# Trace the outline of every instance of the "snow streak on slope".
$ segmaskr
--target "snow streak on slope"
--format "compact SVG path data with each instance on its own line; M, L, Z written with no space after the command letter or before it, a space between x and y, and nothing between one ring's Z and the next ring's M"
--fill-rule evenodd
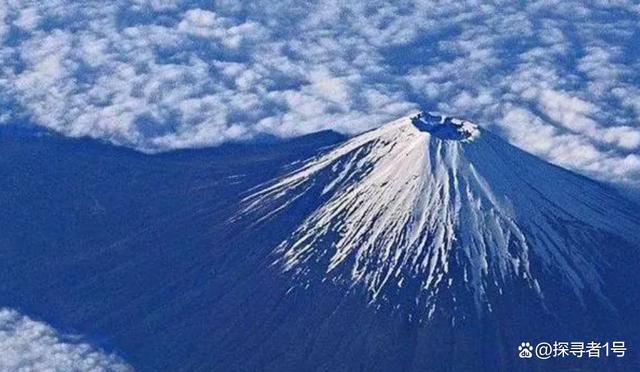
M400 298L411 298L430 314L444 292L453 297L469 292L478 310L491 309L490 293L501 293L505 283L519 283L543 300L544 289L532 267L532 255L540 265L538 272L552 272L562 279L579 300L592 293L604 299L598 265L601 248L589 243L598 236L609 235L638 241L638 219L600 185L544 162L513 147L469 122L430 114L419 114L395 121L385 126L354 138L258 191L244 200L246 214L258 214L263 222L305 198L312 200L313 211L277 249L277 264L307 285L317 278L365 286L372 302L383 300L395 302Z

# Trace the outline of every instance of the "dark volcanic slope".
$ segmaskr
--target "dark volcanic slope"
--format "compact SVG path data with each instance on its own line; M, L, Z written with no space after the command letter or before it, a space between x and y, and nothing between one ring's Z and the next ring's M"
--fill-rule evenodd
M543 162L469 123L446 121L417 124L406 118L348 141L329 132L282 143L255 146L229 145L220 148L150 156L89 141L20 133L3 128L0 136L0 304L85 336L105 348L115 348L138 370L273 371L372 371L549 370L555 367L576 367L582 370L638 370L633 348L638 336L638 241L632 238L638 221L637 208L604 186ZM519 361L516 348L521 341L593 341L627 340L631 352L623 360Z
M213 149L194 150L155 155L147 155L89 140L73 140L46 133L0 127L0 283L0 305L20 309L26 314L94 339L104 346L119 348L136 368L155 371L159 366L179 365L189 354L180 348L192 349L199 343L193 334L169 329L205 305L196 299L185 306L178 297L208 287L208 276L215 275L217 263L224 255L218 243L228 231L217 226L227 218L226 210L247 190L283 172L290 165L342 140L342 136L329 132L312 135L284 142L258 145L227 145ZM167 323L149 330L146 324L155 321ZM157 354L165 346L169 352ZM169 316L162 312L176 309Z

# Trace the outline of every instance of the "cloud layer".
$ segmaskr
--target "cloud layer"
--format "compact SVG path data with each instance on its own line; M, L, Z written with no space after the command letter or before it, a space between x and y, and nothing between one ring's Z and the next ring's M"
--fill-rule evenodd
M507 1L489 5L479 1L402 1L393 3L379 1L218 1L213 7L198 1L33 1L6 0L0 4L0 103L5 111L0 117L5 122L31 121L71 136L91 136L148 151L212 145L265 133L290 136L326 129L355 133L374 127L420 107L462 116L501 132L517 145L551 161L599 178L640 184L640 67L637 45L640 38L640 7L630 0L602 1L541 0L522 3Z
M91 371L96 372L103 371L124 372L133 371L133 369L116 356L107 354L85 343L80 342L76 337L69 337L60 335L51 327L43 323L35 321L12 310L0 307L0 371Z

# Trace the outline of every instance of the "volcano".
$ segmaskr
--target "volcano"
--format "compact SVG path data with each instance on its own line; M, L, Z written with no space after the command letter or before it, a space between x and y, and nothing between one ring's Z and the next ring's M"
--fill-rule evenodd
M588 301L610 302L602 287L608 242L628 241L630 250L640 242L640 213L615 194L594 182L547 163L508 144L498 137L467 121L425 113L395 121L381 128L362 135L319 157L245 198L243 213L260 222L285 211L296 200L307 197L319 202L313 210L278 247L276 264L306 286L318 279L364 286L372 302L381 300L396 306L409 306L418 317L435 312L439 301L454 303L458 299L472 298L475 309L461 309L463 314L469 311L491 312L491 297L500 296L504 285L520 285L545 304L546 287L564 286L568 297L583 305ZM549 276L558 282L541 286Z
M640 341L638 270L640 259L640 208L608 186L546 162L515 147L489 131L466 120L421 111L349 139L326 133L276 145L244 146L156 155L143 155L99 144L39 137L24 150L14 143L9 158L21 159L21 151L58 160L59 168L73 169L42 184L30 178L36 160L29 161L31 169L13 172L10 183L30 186L5 191L6 216L0 220L5 250L0 267L0 292L7 306L94 338L108 350L110 345L138 370L294 371L387 371L548 370L554 368L637 370L640 364L631 349L625 358L524 360L517 356L521 342L626 342L630 347ZM79 190L73 206L68 199L49 191L54 189ZM102 169L87 171L88 165L98 162ZM54 216L77 216L68 221Z

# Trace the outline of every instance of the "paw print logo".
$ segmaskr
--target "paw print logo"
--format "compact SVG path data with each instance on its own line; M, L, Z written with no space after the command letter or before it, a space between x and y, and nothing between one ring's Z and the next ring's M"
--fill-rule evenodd
M532 358L532 356L533 346L528 342L522 342L518 347L519 352L518 355L521 358Z

